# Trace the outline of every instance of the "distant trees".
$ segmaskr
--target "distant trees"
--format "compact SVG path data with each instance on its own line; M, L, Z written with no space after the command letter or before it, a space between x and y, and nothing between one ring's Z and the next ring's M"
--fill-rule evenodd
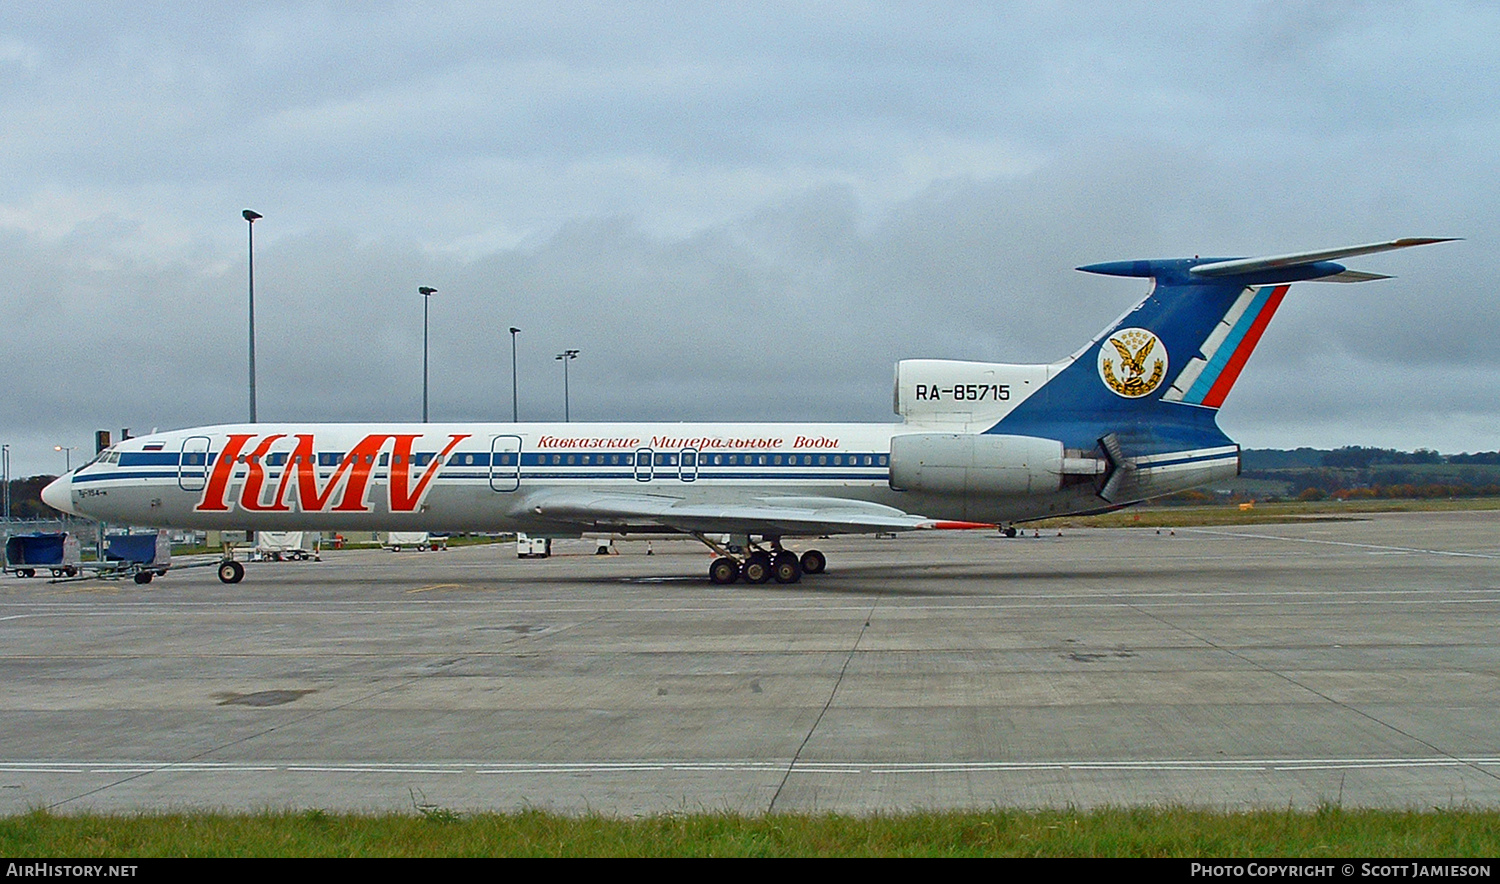
M1411 498L1489 496L1500 495L1500 451L1444 455L1424 447L1411 452L1359 446L1348 446L1327 451L1303 448L1294 451L1248 450L1242 453L1243 477L1285 482L1298 499Z
M49 475L40 475L22 479L12 479L10 483L11 515L13 519L53 519L60 515L57 511L43 503L40 495L42 489L57 477Z
M1327 467L1364 469L1379 464L1436 464L1445 462L1443 456L1431 449L1420 448L1408 453L1390 449L1368 448L1357 446L1349 446L1324 453L1322 465Z

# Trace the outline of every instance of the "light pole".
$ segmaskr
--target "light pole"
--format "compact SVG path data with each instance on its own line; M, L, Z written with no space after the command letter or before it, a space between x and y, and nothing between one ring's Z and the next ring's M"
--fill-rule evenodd
M517 353L516 336L520 330L518 327L510 327L509 330L512 340L512 369L513 391L513 423L518 423L518 391L517 370L516 351Z
M54 451L64 452L65 454L66 471L71 473L71 452L75 448L72 446L54 446Z
M557 355L555 359L563 363L565 384L565 422L570 422L569 403L568 370L568 364L571 360L576 359L580 351L576 349L569 349Z
M11 518L11 498L9 464L9 444L0 445L0 472L3 472L4 492L3 491L4 521L8 524Z
M424 319L423 330L423 388L422 411L422 422L426 423L429 419L428 396L428 305L431 295L435 294L437 289L427 286L423 286L418 288L418 293L423 296L423 303L424 307L423 314Z
M248 363L249 385L249 423L257 423L256 392L256 361L253 258L253 223L264 216L249 209L244 209L241 216L247 221L248 241L247 249L248 257Z

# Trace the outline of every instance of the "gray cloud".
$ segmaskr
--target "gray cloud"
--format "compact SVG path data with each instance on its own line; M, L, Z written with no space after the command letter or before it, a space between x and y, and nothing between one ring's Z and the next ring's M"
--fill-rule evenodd
M569 5L512 12L481 5L60 5L0 13L0 323L9 333L0 429L19 470L55 471L53 444L85 444L93 427L178 426L239 419L245 414L244 206L267 214L256 230L261 415L265 419L411 419L420 411L420 285L433 285L433 416L460 419L509 416L509 325L521 326L523 417L561 416L559 349L576 346L574 412L580 419L889 419L891 362L916 355L1040 362L1068 354L1142 293L1138 282L1078 275L1075 265L1122 258L1269 253L1411 235L1461 235L1467 242L1350 262L1399 279L1357 286L1296 287L1221 415L1226 430L1249 445L1366 444L1493 450L1500 423L1492 403L1500 336L1487 231L1497 213L1495 80L1500 17L1488 4L1058 4L997 11L991 4L766 6L737 11L691 4Z

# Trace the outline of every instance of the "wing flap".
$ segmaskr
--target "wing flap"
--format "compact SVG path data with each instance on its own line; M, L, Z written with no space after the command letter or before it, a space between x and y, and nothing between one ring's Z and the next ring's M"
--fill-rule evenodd
M772 536L874 532L948 528L992 527L975 523L939 521L872 502L826 497L763 497L721 502L692 502L664 496L602 492L566 491L540 494L528 502L530 511L547 519L607 530L673 530L688 533L745 533Z

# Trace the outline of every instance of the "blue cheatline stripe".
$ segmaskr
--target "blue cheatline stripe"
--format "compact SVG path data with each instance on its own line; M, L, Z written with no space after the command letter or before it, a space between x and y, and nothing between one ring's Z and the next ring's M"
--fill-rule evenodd
M82 483L113 480L162 478L176 480L179 472L174 471L134 471L128 472L120 471L102 474L96 473L79 475L75 474L71 481L75 483ZM189 478L200 478L201 474L189 474Z
M866 472L847 472L835 467L823 472L792 472L785 466L767 471L758 467L745 467L757 472L733 472L722 469L699 469L696 474L689 474L689 480L764 480L887 481L888 471ZM569 471L564 465L561 470L523 470L520 477L524 481L552 479L637 480L634 471L597 472L589 468L579 468ZM74 476L72 481L79 484L106 481L125 481L149 479L178 480L178 471L123 470L107 473L95 472ZM439 483L456 480L489 481L490 473L457 473L444 471L434 478ZM681 481L677 470L664 468L652 472L650 482ZM389 481L389 472L371 472L371 482ZM282 473L268 471L265 476L267 484L279 482ZM206 472L186 472L183 477L196 480L206 479ZM247 473L235 471L232 480L243 480ZM325 481L333 477L332 472L319 474L317 479ZM497 478L515 478L501 475Z
M744 473L710 472L700 470L696 475L689 474L688 481L719 480L787 480L791 479L837 481L888 481L888 473L774 473ZM628 479L637 480L635 473L610 473L602 474L578 472L523 472L520 477L523 484L531 481L553 479ZM650 483L682 481L677 472L657 471L650 476ZM444 475L438 477L438 482L450 477ZM513 476L496 476L505 479L513 479ZM642 476L639 480L644 484L646 480Z
M1275 286L1263 286L1256 289L1256 293L1250 305L1242 314L1229 333L1209 359L1207 364L1182 401L1192 404L1201 404L1269 300Z
M179 462L179 453L175 452L122 452L119 459L120 466L177 466Z
M1237 454L1231 453L1223 453L1225 454L1188 456L1167 460L1154 461L1139 465L1139 469L1146 470L1169 466L1178 466L1188 464L1204 463L1225 460L1237 460Z
M731 455L699 452L697 459L699 465L738 467L882 466L878 458L887 457L889 452L864 452L829 454L746 453ZM635 453L603 454L568 454L527 452L522 455L521 466L610 466L631 467L635 465ZM219 452L189 452L185 460L176 452L154 453L122 453L119 463L120 467L203 465L203 459L210 465L216 462ZM451 454L445 466L514 466L514 453L458 453ZM807 462L772 463L777 455L789 461L795 458L871 458L871 464L850 463L842 464ZM318 452L317 467L341 467L345 452ZM653 466L678 466L679 452L656 452ZM261 464L267 467L281 467L286 465L288 455L284 453L266 454ZM413 467L424 467L430 463L435 453L413 452ZM716 457L726 459L730 457L741 459L742 463L712 463L710 459ZM591 458L588 463L581 462L584 457ZM554 462L552 458L563 458L562 462ZM570 457L575 459L572 464L565 461ZM378 465L388 466L388 460Z

